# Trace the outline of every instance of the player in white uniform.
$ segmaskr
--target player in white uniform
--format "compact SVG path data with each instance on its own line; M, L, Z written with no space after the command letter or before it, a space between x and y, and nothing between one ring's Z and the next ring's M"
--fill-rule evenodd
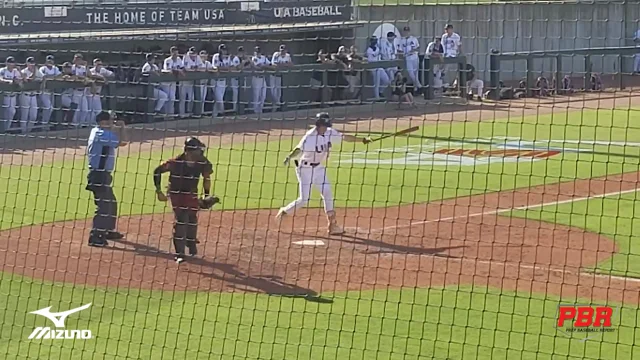
M440 63L444 54L444 49L441 42L441 37L435 37L434 41L430 42L427 47L425 55L434 61L431 61L431 66L433 70L434 79L433 84L433 88L439 89L443 86L442 79L442 73L443 67Z
M224 97L227 85L227 78L222 77L214 80L214 106L213 117L217 116L225 112ZM227 72L231 69L232 65L230 56L229 56L227 48L225 44L220 44L218 48L218 53L214 54L212 58L212 65L215 70L221 72Z
M178 55L178 48L174 46L170 48L170 56L164 60L163 64L162 73L172 73L178 76L184 73L184 67L182 59ZM175 116L175 111L176 89L177 88L176 81L161 84L161 88L168 96L168 100L166 106L166 113L170 116Z
M93 125L97 124L96 121L97 116L102 110L102 100L101 95L102 87L101 85L97 85L92 88L92 93L89 98L89 106L91 113L90 120ZM93 62L94 67L89 70L89 73L92 78L98 80L105 82L110 78L114 77L114 73L103 66L101 59L95 58Z
M71 108L75 110L73 115L72 124L76 126L81 126L83 127L88 126L89 118L88 95L91 94L89 88L85 87L86 88L77 88L73 90L73 94ZM81 80L87 78L87 69L82 54L76 54L73 60L72 73L77 79Z
M17 102L17 93L13 92L9 93L5 93L3 97L2 112L2 116L0 119L0 133L4 132L10 128L16 112ZM6 58L5 67L0 68L0 82L12 84L21 84L22 80L20 72L16 67L16 63L13 57L10 56Z
M168 95L162 90L158 86L154 86L153 93L154 99L151 101L155 101L154 110L157 113L161 113L168 99ZM156 58L154 54L148 53L150 54L146 54L146 62L141 69L141 73L146 75L151 74L159 75L160 68L155 64Z
M457 57L460 53L462 44L461 39L459 35L453 31L453 25L447 24L445 28L445 32L443 35L441 40L443 45L444 51L444 56L449 58L453 57ZM445 77L446 77L446 82L450 84L457 76L458 66L457 64L447 64Z
M407 72L414 86L415 91L419 93L422 86L419 80L419 58L418 54L420 49L419 43L416 37L410 35L410 27L404 26L402 33L402 37L398 42L397 53L403 55L405 59Z
M179 113L181 117L186 117L193 112L194 100L194 83L190 81L188 82L180 82L180 92ZM187 55L183 57L183 65L185 70L190 72L195 71L201 71L204 69L204 65L197 53L195 47L191 47L188 51ZM197 91L202 91L199 87Z
M231 60L232 68L235 70L241 70L247 68L246 64L250 64L250 60L247 60L243 45L237 48L237 52L236 56L233 56ZM238 104L239 80L238 78L232 78L230 81L231 85L232 95L233 111L236 112ZM242 86L246 86L246 78L242 79L244 85Z
M205 113L205 106L207 102L207 98L209 87L213 88L215 84L215 79L208 80L202 80L202 86L200 87L201 95L202 102L200 103L201 109L201 114L204 115ZM209 56L206 50L201 50L199 54L200 58L202 62L202 70L209 72L214 70L212 62L208 60Z
M32 91L21 92L19 100L20 110L20 124L21 132L25 134L31 131L37 119L38 112L37 93ZM26 60L26 67L21 72L23 82L42 82L42 76L36 68L35 59L29 56Z
M313 185L320 191L328 223L328 231L330 235L337 235L344 232L337 224L331 185L326 173L325 163L330 153L331 149L343 141L350 142L361 142L367 145L371 140L367 138L361 138L341 133L331 127L331 120L328 113L323 112L316 115L315 127L307 132L293 151L286 158L283 164L288 165L292 158L297 158L294 162L296 166L296 174L299 185L299 195L297 199L279 210L276 219L280 220L285 216L306 205L309 200Z
M636 73L640 73L640 52L637 52L634 58L634 63L633 72ZM637 29L632 40L635 42L636 46L640 46L640 29Z
M396 34L393 32L388 32L386 38L380 39L379 43L381 60L386 61L391 61L396 60L397 56L396 54L397 50L396 41ZM395 74L399 69L396 67L389 67L385 71L390 82L395 78Z
M263 112L264 103L266 98L267 88L267 84L263 73L252 77L253 108L254 114L259 114ZM270 61L262 52L259 46L256 46L252 60L253 66L255 70L265 70L270 68Z
M53 111L52 100L53 94L47 91L43 91L40 96L40 99L42 111L42 115L41 120L43 125L47 126L50 121ZM61 76L62 74L59 68L54 65L55 58L51 55L46 56L45 66L40 67L39 71L43 79L44 80L57 78Z
M279 51L275 52L272 57L271 62L273 66L280 70L283 70L292 66L293 66L291 55L287 52L286 45L282 44L279 48ZM278 75L270 75L271 89L271 94L273 101L273 111L277 111L281 105L282 93L282 76Z
M381 92L381 86L385 87L389 85L390 81L387 73L384 68L373 68L368 70L372 74L373 82L374 100L380 100L383 95ZM370 38L370 44L365 53L368 62L372 63L381 61L381 55L377 37L374 36Z

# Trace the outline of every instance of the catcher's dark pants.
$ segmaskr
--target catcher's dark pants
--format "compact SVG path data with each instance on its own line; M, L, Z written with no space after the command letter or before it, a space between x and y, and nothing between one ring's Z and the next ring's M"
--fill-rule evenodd
M172 205L174 216L173 241L176 254L181 255L185 253L185 247L189 249L190 255L197 255L197 235L198 221L197 214L199 207L198 198L196 194L170 193L170 198Z
M107 232L114 231L116 227L117 215L117 200L113 191L112 184L112 176L109 172L103 171L90 171L88 175L88 182L86 189L93 193L96 209L93 221L90 238L103 238Z

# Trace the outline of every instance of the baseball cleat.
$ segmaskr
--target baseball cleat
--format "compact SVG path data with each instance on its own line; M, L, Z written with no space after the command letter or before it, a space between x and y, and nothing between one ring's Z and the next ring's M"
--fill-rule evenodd
M107 233L105 237L108 240L120 240L124 238L124 236L122 233L115 231L111 231Z
M340 235L344 233L344 231L340 226L336 225L330 225L328 231L329 235Z
M282 221L280 220L284 219L282 218L288 214L284 211L284 208L280 208L275 218L278 221Z
M90 239L88 243L89 246L96 247L104 247L108 246L108 242L104 239Z
M184 257L182 255L178 255L176 256L175 257L175 261L178 265L182 263L183 261L184 263Z

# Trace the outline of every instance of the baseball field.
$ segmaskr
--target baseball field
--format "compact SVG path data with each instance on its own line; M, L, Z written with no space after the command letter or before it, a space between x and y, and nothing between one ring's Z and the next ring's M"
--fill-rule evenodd
M411 126L421 126L418 132L369 144L345 144L331 152L329 166L339 218L347 233L327 237L318 193L314 194L308 208L278 223L272 219L278 209L298 195L294 169L280 163L311 123L313 112L285 112L283 121L228 121L178 130L135 128L131 144L119 150L114 186L119 200L119 228L127 237L104 248L90 248L85 243L94 207L86 189L85 138L69 133L53 137L7 139L1 147L0 188L7 189L1 207L0 230L0 357L8 359L495 359L629 359L639 358L640 253L637 191L640 172L640 100L629 92L606 97L598 94L544 101L535 99L479 105L424 105L412 112L381 105L331 109L335 129L364 136L375 136ZM214 165L213 192L223 200L219 207L199 213L201 257L177 266L171 254L172 214L166 204L155 201L151 171L164 159L177 155L188 135L196 135L208 145L207 155ZM558 306L562 304L608 305L614 309L610 331L585 335L558 329ZM65 329L91 329L92 340L27 339L36 327L52 326L49 320L29 312L51 306L52 313L89 304L91 308L68 316Z

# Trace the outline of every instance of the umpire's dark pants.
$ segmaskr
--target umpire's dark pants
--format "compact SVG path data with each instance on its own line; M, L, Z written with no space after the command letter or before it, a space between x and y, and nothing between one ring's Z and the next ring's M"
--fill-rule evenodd
M172 205L174 216L173 241L176 254L182 256L185 252L185 247L188 248L191 255L197 255L197 240L198 220L197 213L199 208L197 194L179 193L170 193L169 195Z
M91 238L103 238L109 232L115 230L117 218L117 201L112 186L112 175L106 171L93 170L88 173L88 186L85 188L93 193L96 209L93 221L91 233Z

